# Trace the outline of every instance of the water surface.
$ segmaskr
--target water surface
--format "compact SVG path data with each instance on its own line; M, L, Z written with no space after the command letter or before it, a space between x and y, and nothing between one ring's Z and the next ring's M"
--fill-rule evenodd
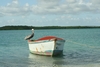
M24 37L30 34L31 34L31 30L8 30L0 31L0 67L99 67L100 65L100 29L53 29L49 30L35 30L35 35L33 39L37 39L41 37L50 35L60 37L65 39L66 41L64 46L64 50L63 54L64 54L63 56L55 57L41 56L32 54L29 52L28 45L27 41L24 40Z

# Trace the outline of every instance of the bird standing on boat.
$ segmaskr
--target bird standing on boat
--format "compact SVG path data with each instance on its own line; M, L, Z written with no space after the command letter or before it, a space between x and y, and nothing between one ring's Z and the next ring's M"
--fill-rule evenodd
M32 34L30 35L25 37L25 40L27 40L31 39L34 35L34 29L32 29Z

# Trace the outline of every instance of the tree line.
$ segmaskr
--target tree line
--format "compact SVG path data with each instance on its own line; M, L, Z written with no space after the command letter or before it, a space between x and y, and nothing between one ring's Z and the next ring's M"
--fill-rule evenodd
M93 28L100 28L100 26L2 26L4 27L0 27L0 30L29 30L33 28L36 29L80 29Z

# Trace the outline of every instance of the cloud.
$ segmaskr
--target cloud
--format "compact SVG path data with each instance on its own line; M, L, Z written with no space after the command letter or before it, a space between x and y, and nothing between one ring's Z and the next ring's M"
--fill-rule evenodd
M18 1L19 0L13 0L12 3L8 3L7 6L8 7L18 7L19 6Z
M25 15L30 13L30 9L28 4L24 5L26 6L21 7L18 2L18 0L13 0L12 3L8 3L7 6L1 6L0 9L0 15L7 16L5 15L9 16L13 16L16 15L14 16L19 15Z
M32 9L33 13L40 14L78 14L76 13L80 14L78 13L90 12L94 12L98 11L99 13L99 10L100 12L99 7L96 6L100 6L99 4L100 2L99 0L92 0L91 2L91 0L88 2L83 1L85 0L64 0L64 1L61 5L60 1L61 3L61 0L38 0L38 5L33 6Z
M93 13L97 12L100 13L100 0L89 0L89 2L85 2L85 0L63 0L63 2L61 3L62 0L37 0L38 4L36 5L34 5L30 6L27 2L24 6L20 6L19 2L17 1L19 0L14 0L10 3L9 3L5 6L0 6L0 17L8 15L8 16L12 16L21 15L22 16L32 14L30 13L37 14L77 14L87 12L91 12L89 13L95 12Z
M100 14L100 0L91 0L92 6L91 4L91 9L95 12L99 12Z
M51 7L58 6L60 1L62 0L38 0L38 6L45 7Z
M92 0L90 1L94 4L100 4L100 0Z

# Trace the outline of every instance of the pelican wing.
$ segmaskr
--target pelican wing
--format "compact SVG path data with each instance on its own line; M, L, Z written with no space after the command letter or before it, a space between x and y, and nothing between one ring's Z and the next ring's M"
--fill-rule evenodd
M34 33L33 33L30 35L25 37L25 40L27 40L31 39L34 35Z

